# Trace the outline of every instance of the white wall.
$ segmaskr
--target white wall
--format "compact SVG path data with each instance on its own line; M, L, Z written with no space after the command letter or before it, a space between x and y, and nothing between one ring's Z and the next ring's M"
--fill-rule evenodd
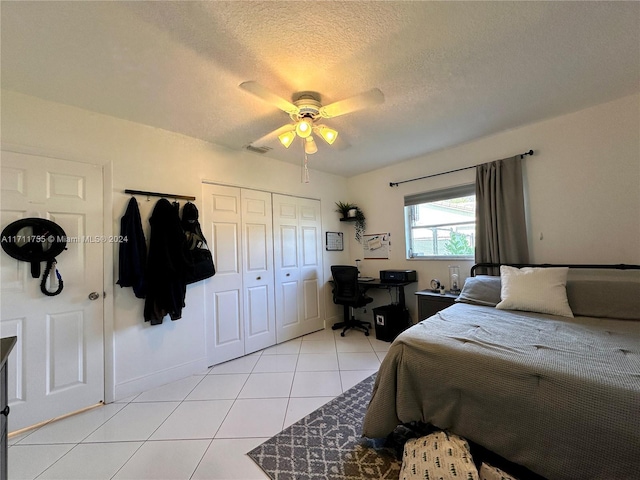
M118 234L120 220L130 196L123 193L126 188L198 196L196 203L200 211L201 185L203 180L312 198L321 199L323 230L348 232L348 226L340 223L333 202L345 199L346 178L311 171L311 184L301 184L300 167L246 152L234 152L196 139L71 107L45 101L13 92L2 91L2 148L77 161L104 165L112 197L112 214L108 227ZM205 369L204 316L202 284L189 285L182 319L174 322L166 318L161 326L151 326L143 320L143 300L135 298L131 288L121 288L113 284L117 278L117 246L113 245L112 265L105 290L113 305L106 304L106 332L113 330L114 359L107 359L108 375L112 376L116 399ZM349 262L350 255L345 252L324 252L325 281L330 277L330 264ZM341 315L341 309L332 303L330 288L324 288L325 309L328 325ZM157 198L149 202L138 196L142 218L148 234L148 218ZM112 325L108 316L113 310Z
M389 261L373 260L363 262L362 271L375 277L378 271L385 268L414 269L418 271L419 289L428 288L430 279L435 277L448 283L448 261L406 260L403 209L404 195L474 182L475 169L404 184L391 189L389 183L473 165L508 157L533 149L536 154L524 158L530 233L529 242L532 263L625 263L640 264L640 95L633 95L577 112L508 131L351 178L348 183L351 200L359 205L367 217L367 232L392 232L392 256ZM466 276L473 262L457 262ZM353 242L350 250L357 253L357 245ZM414 299L407 299L414 308Z

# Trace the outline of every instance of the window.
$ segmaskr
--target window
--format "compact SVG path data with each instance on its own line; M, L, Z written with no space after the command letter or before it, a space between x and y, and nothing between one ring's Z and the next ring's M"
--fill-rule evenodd
M463 185L442 190L412 195L405 197L405 216L407 251L407 258L450 258L473 259L475 251L475 185Z

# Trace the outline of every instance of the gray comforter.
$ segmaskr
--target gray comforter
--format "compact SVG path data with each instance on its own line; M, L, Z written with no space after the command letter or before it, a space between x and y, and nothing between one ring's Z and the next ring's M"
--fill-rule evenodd
M372 438L385 437L399 424L417 421L429 423L467 438L514 462L550 479L640 479L640 322L583 317L569 318L461 304L457 304L408 329L395 340L381 365L363 427L363 435Z

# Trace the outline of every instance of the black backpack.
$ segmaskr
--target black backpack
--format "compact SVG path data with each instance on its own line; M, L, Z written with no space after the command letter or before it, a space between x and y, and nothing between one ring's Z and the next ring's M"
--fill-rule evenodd
M189 202L183 206L182 219L182 226L186 236L185 245L185 255L187 263L186 274L186 283L189 284L209 278L215 275L215 267L212 256L198 220L199 213L196 207L193 203Z

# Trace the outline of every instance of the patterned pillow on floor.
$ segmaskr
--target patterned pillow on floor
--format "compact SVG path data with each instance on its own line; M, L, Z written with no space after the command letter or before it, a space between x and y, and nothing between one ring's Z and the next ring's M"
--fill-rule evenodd
M511 476L498 468L487 464L483 462L481 466L479 472L480 480L517 480L516 478Z
M463 438L440 430L427 436L407 441L404 448L403 461L399 480L436 480L479 480L478 473L472 459L468 443Z

